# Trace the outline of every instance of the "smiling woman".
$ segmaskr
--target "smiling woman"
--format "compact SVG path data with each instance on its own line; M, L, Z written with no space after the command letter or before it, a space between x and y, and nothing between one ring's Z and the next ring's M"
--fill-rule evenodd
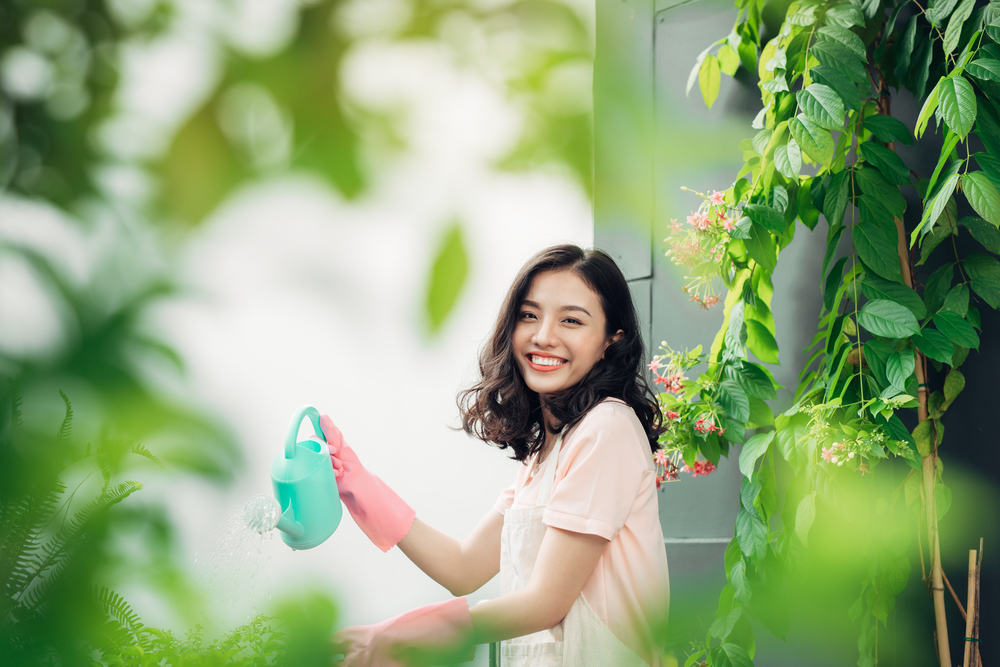
M540 252L521 269L507 294L493 332L480 357L481 380L458 397L465 431L512 453L522 464L511 487L505 489L468 537L460 541L430 527L382 481L366 471L333 422L325 416L323 425L337 474L339 493L358 525L383 552L397 546L418 567L456 596L469 595L500 573L502 596L470 607L464 597L418 608L377 625L348 627L333 635L333 648L344 655L344 665L430 665L471 659L476 644L498 642L504 667L602 666L611 664L632 667L664 664L658 636L666 617L669 589L666 557L659 517L652 452L662 429L659 411L643 376L643 344L627 284L616 264L604 252L564 244Z

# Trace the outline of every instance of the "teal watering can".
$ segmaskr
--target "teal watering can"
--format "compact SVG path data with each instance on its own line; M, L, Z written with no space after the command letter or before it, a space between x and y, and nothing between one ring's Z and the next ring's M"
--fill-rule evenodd
M321 429L319 412L313 406L303 406L296 411L290 423L283 451L276 456L270 469L274 493L281 510L275 527L280 530L283 541L295 550L311 549L330 537L339 525L343 512L328 447ZM311 420L315 434L302 441L297 441L300 424L307 417Z

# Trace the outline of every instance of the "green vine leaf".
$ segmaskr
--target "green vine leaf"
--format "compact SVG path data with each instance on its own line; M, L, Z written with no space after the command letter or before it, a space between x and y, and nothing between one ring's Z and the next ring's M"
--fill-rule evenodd
M739 467L742 474L746 477L752 480L757 461L766 453L767 449L775 437L775 431L769 431L765 433L758 433L749 439L743 446L739 459Z
M980 218L976 217L967 217L959 220L959 225L968 229L974 238L988 250L996 254L1000 254L1000 230L999 230Z
M958 231L957 220L957 204L956 199L953 195L949 200L940 214L930 227L930 231L924 235L920 245L920 258L916 263L917 267L923 265L937 246L951 235L957 235Z
M730 379L725 379L720 382L717 389L716 397L719 403L728 414L741 423L746 423L749 419L749 414L750 410L748 397L737 381Z
M886 376L891 386L900 392L904 391L907 382L914 373L915 365L915 356L912 350L905 348L897 352L892 353L888 358L886 362Z
M835 68L819 65L809 70L809 74L815 82L829 86L839 95L845 105L853 111L860 111L862 102L861 94L856 84L845 74Z
M949 20L945 33L943 41L943 51L946 56L950 55L957 47L962 31L962 27L971 14L977 1L975 0L963 0L961 4L954 12Z
M909 308L918 321L926 317L927 311L925 304L915 290L901 283L886 280L877 276L866 276L861 285L862 292L870 300L880 299L893 301Z
M844 267L849 258L847 257L841 257L837 262L826 277L823 295L824 301L824 308L830 312L834 312L839 305L837 297L843 278Z
M970 82L960 75L950 78L945 78L938 84L939 111L946 125L957 135L964 140L972 129L977 113L977 106L975 93Z
M897 240L890 230L887 224L876 219L869 219L863 214L861 222L853 227L852 237L856 251L864 264L879 275L888 280L899 282L903 280L897 252ZM861 212L866 213L864 207Z
M953 311L960 317L965 318L968 312L970 295L968 285L962 284L954 287L945 297L943 306L943 310Z
M744 649L738 645L733 643L725 643L721 645L713 647L709 652L709 658L713 667L753 667L753 663Z
M994 185L982 171L965 173L962 177L962 189L973 208L982 218L996 227L1000 227L1000 195Z
M773 334L767 328L763 323L755 320L749 320L746 322L747 328L747 347L758 359L766 363L779 364L778 347Z
M913 145L913 139L912 135L906 126L900 121L892 116L877 114L868 117L864 119L863 124L864 128L870 131L880 140L886 143L890 143L896 141L909 145Z
M803 151L814 161L826 167L832 163L834 152L834 142L829 132L816 125L803 114L789 120L788 127L793 138Z
M735 599L745 606L750 604L752 594L752 590L749 582L746 577L746 562L740 558L732 567L729 572L730 576L730 582L733 588Z
M941 407L944 410L948 408L965 387L965 379L963 374L958 370L953 368L948 374L945 380L943 389L945 400Z
M885 387L890 385L887 375L887 363L888 359L894 352L892 347L884 341L876 340L869 340L864 343L864 353L865 359L875 378L880 386Z
M995 259L982 254L972 254L963 261L963 267L969 278L972 290L995 310L1000 309L1000 263Z
M808 533L815 519L815 502L816 494L813 492L804 496L797 506L795 517L795 532L799 539L804 545L808 546Z
M786 415L779 415L775 420L775 443L782 456L791 466L795 471L800 470L805 463L805 454L798 446L797 442L809 432L809 420L807 415L802 413L796 413L790 416Z
M833 175L827 188L823 204L823 212L829 225L838 225L843 221L849 196L849 171L844 170Z
M928 96L918 115L914 135L917 139L921 138L931 117L937 109L939 97L939 90L944 77L942 78Z
M776 265L777 257L777 249L771 234L759 224L753 223L750 229L750 238L743 241L750 257L769 273L773 272Z
M926 18L930 21L932 25L936 26L951 14L958 0L933 0L927 4Z
M944 210L952 196L956 188L959 178L959 174L952 174L941 186L930 202L930 206L925 203L924 215L921 221L911 234L910 247L912 247L917 238L917 234L922 230L928 220L936 221Z
M924 329L921 334L916 334L911 337L913 342L924 355L941 363L947 364L951 365L954 352L954 346L943 333L934 329Z
M857 183L863 193L876 199L882 204L892 217L902 217L906 207L906 202L898 188L887 181L880 171L863 166L855 169Z
M736 535L740 548L745 557L752 559L756 562L763 559L766 554L768 544L767 535L767 526L761 519L756 517L745 509L741 508L738 512L736 520Z
M865 160L880 171L889 181L898 185L910 185L910 171L895 152L873 142L864 142L858 146Z
M876 299L868 301L858 314L858 324L873 334L887 338L904 338L912 336L920 331L919 325L911 310L893 301Z
M933 420L929 419L924 419L913 429L912 436L916 443L917 449L921 456L925 457L930 455L933 448Z
M979 338L972 325L961 316L951 310L945 310L935 314L932 318L936 327L951 341L956 345L978 350Z
M781 145L775 150L774 159L775 166L781 174L790 179L798 179L801 169L801 150L793 138L790 138L787 144Z
M698 77L699 87L706 105L710 110L718 95L721 83L720 64L718 59L714 56L708 56L702 63L699 69Z
M744 211L751 219L751 220L767 230L778 234L782 234L787 226L784 216L776 209L763 204L749 204L744 207Z
M747 361L743 361L741 367L738 372L737 378L744 390L748 396L764 400L772 400L776 398L776 392L772 380L762 367Z
M816 37L817 41L834 41L846 47L852 51L860 58L866 58L866 51L865 46L860 37L852 31L835 24L829 24L817 30Z
M829 8L825 15L824 19L827 24L831 24L838 25L844 28L850 28L856 26L864 25L864 17L859 9L851 3L843 3Z
M965 68L966 72L979 79L985 81L989 81L1000 82L1000 61L992 58L982 58L969 63Z
M837 93L829 87L818 83L813 83L796 94L797 101L800 108L815 124L822 128L834 131L839 131L843 129L845 112L843 103Z
M896 42L896 64L894 72L897 79L901 82L905 81L908 72L910 67L911 56L914 50L916 43L916 37L917 19L919 14L915 13L909 19L901 37Z
M816 43L809 52L822 64L833 68L843 73L859 84L864 85L867 81L867 76L864 66L864 61L853 51L839 43L830 41Z

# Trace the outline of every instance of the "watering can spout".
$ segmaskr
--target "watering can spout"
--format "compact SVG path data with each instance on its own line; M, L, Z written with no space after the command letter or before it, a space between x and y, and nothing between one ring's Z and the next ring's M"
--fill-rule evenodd
M290 505L287 510L282 513L275 527L287 535L294 540L301 540L305 533L305 529L303 525L294 519L293 509Z

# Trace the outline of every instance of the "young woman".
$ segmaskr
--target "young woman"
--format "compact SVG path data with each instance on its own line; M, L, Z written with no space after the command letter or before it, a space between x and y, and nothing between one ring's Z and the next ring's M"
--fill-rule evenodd
M500 641L502 667L609 666L641 667L662 665L662 647L656 645L654 627L665 621L669 590L666 555L658 514L653 453L662 428L655 398L643 377L645 355L638 322L626 281L615 263L604 252L563 245L541 251L522 268L508 292L492 334L480 357L480 381L458 396L464 430L505 450L522 464L513 483L463 542L448 536L417 519L413 510L379 479L365 470L328 417L322 418L342 498L358 525L384 552L397 545L417 566L457 597L472 593L500 572L502 596L470 607L463 597L413 610L377 625L350 627L333 635L334 651L344 654L343 665L431 665L472 659L476 644Z

